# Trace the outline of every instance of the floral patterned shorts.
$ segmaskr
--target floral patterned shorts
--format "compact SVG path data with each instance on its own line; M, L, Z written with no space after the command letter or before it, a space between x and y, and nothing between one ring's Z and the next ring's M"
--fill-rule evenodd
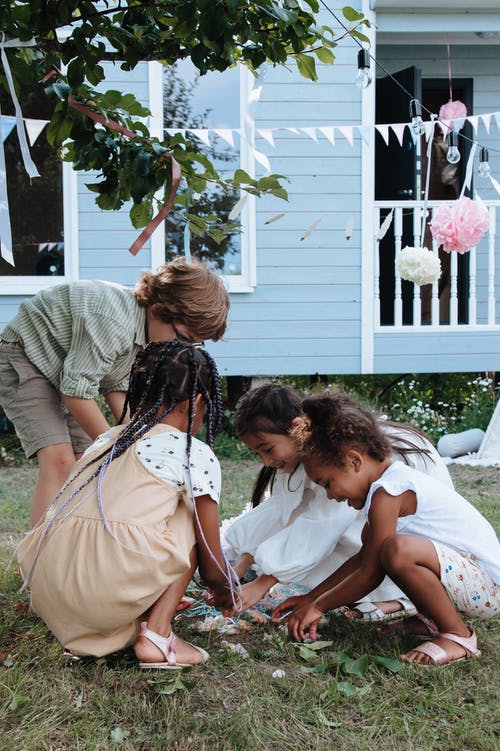
M500 588L494 584L491 578L479 565L474 555L457 551L439 543L432 541L437 553L440 564L440 578L451 599L458 611L472 618L485 619L489 618L500 612Z

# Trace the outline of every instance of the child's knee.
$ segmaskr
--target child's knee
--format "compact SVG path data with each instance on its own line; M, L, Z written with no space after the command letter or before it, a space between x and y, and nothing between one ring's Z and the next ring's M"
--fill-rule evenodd
M396 571L403 565L408 563L408 546L405 542L405 535L394 534L385 539L381 546L380 559L383 567L385 571Z

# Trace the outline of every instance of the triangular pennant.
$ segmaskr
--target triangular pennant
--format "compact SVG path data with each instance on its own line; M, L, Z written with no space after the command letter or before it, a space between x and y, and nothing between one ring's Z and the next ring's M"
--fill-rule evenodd
M313 140L318 143L318 139L316 133L316 128L314 127L302 127L301 130Z
M500 112L496 112L492 114L494 117L498 128L500 128Z
M435 126L435 121L433 120L429 120L431 121L424 121L425 137L427 141L428 141L431 135L433 134Z
M1 116L2 137L2 141L5 141L8 137L13 129L16 123L16 119L14 117L6 116Z
M48 243L39 243L38 246L38 253L41 253L48 245Z
M377 130L380 134L384 140L386 145L388 145L389 131L389 125L384 124L380 124L375 126Z
M480 116L483 121L486 131L489 134L491 122L492 113L485 113Z
M352 236L354 222L354 218L351 214L346 221L345 232L345 239L350 240Z
M477 115L471 115L466 118L471 124L473 128L474 134L478 133L477 132L479 120L479 116Z
M392 209L385 218L380 227L377 236L376 240L382 240L386 234L392 222L394 213L394 209Z
M214 133L228 143L233 149L235 145L234 142L233 129L214 129Z
M490 180L493 186L499 195L500 195L500 184L490 173Z
M358 126L358 130L363 140L368 147L372 146L371 145L372 131L372 127L370 126Z
M327 139L332 145L335 145L335 143L334 128L329 126L325 126L323 127L319 127L318 129Z
M182 128L168 128L164 129L164 132L170 135L180 134L183 138L185 138L186 132L186 130Z
M404 130L407 124L403 123L396 123L389 126L392 130L396 136L400 145L402 147Z
M210 148L209 131L206 129L189 129L188 133L189 132L196 136L197 137Z
M235 220L239 214L240 214L248 199L248 194L244 194L237 202L232 209L228 216L228 219L230 222Z
M306 230L300 238L301 242L302 241L308 237L315 229L319 224L321 222L321 218L319 218L314 221Z
M30 146L33 146L40 134L48 123L50 121L46 120L25 119L25 123Z
M264 154L260 152L255 149L253 149L253 153L255 160L261 164L268 172L271 172L271 167L267 156Z
M353 126L336 126L336 127L342 134L350 144L352 147L353 145Z
M290 127L285 127L287 128L283 128L283 130L286 130L291 132L297 135L299 135L299 130L298 128Z
M258 129L257 131L258 135L259 135L265 140L274 148L275 146L273 134L273 130L271 129Z
M267 225L273 223L286 216L286 212L282 212L275 215L263 223Z

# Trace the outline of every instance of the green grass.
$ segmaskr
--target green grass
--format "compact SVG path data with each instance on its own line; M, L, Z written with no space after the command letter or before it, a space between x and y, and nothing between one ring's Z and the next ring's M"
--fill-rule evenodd
M500 632L498 619L476 625L483 655L481 659L435 669L405 666L396 659L401 650L414 643L410 637L389 638L378 635L375 629L333 618L321 630L321 638L334 644L317 652L288 642L283 628L264 625L244 634L193 633L193 621L183 615L176 624L176 632L210 650L211 660L206 666L184 671L138 671L131 650L97 660L67 661L58 643L29 609L27 596L18 592L20 581L15 567L6 568L15 545L28 522L29 499L36 471L33 466L0 468L0 748L4 751L182 751L440 751L492 751L499 747L498 684ZM457 487L496 525L500 522L496 489L498 469L455 466L451 468ZM246 502L258 465L255 461L223 461L224 490L221 507L223 517L233 516ZM228 650L223 641L243 644L249 653L248 660ZM286 672L282 679L271 677L278 667Z

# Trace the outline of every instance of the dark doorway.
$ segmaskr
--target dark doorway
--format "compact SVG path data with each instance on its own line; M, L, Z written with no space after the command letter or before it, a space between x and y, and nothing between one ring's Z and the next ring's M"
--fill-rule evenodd
M375 200L416 200L424 197L427 168L427 143L424 136L415 140L406 128L401 146L395 134L390 132L387 145L380 134L376 131L375 158ZM449 83L447 79L423 79L419 69L413 66L376 81L376 123L395 123L408 122L410 118L408 92L422 103L424 120L430 119L426 110L437 114L442 104L449 100ZM459 138L460 161L455 167L446 162L446 144L443 140L441 129L436 125L431 165L429 199L452 201L458 197L463 180L471 141ZM395 274L394 270L395 250L393 234L390 230L379 244L380 278L380 319L382 325L394 325ZM458 257L458 275L457 286L459 323L466 323L468 312L468 255ZM440 250L440 255L443 271L439 286L440 304L440 323L449 323L449 276L450 255ZM458 79L453 82L453 98L464 102L470 114L472 110L472 79ZM413 321L413 284L402 281L403 325L411 325ZM403 226L402 247L414 244L413 231L413 211L403 212ZM422 311L422 323L430 322L431 287L421 287ZM425 246L431 247L431 232L427 228L424 239ZM467 122L462 133L471 139L471 126Z

